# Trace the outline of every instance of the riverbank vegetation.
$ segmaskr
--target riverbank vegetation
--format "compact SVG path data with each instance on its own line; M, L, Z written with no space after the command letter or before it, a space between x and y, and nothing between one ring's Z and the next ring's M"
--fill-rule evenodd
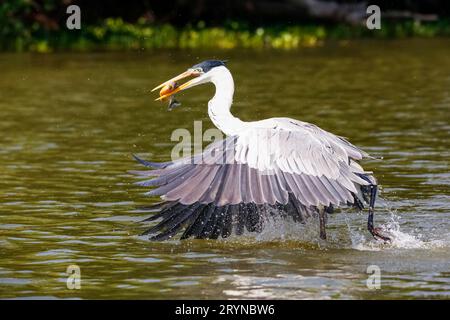
M134 50L186 48L217 48L221 49L242 48L264 49L269 48L288 50L303 47L318 46L328 40L348 40L358 38L380 38L385 39L415 37L450 37L450 4L442 0L399 1L394 4L388 1L376 1L382 9L381 30L369 30L365 25L367 4L362 1L354 1L350 4L339 0L270 0L224 1L189 1L177 0L165 2L144 1L129 3L118 0L102 1L72 0L11 0L0 2L0 51L26 52L79 51L106 50ZM68 17L67 8L73 4L79 6L81 13L81 30L70 30L65 26Z
M346 40L358 38L379 38L383 39L415 37L450 37L450 21L443 21L428 23L419 23L411 21L406 21L402 23L385 23L380 30L370 30L361 26L356 27L343 24L330 26L312 25L282 26L270 26L251 28L237 22L230 22L221 27L207 27L204 22L200 22L195 25L188 25L182 28L176 27L169 24L153 25L139 19L136 23L128 23L119 18L109 18L97 25L84 26L79 30L72 30L64 29L52 31L38 29L24 31L9 37L4 37L0 43L0 51L24 51L45 52L71 50L78 51L105 50L134 50L180 48L218 48L222 49L241 48L252 48L256 49L271 48L286 50L320 45L327 40Z

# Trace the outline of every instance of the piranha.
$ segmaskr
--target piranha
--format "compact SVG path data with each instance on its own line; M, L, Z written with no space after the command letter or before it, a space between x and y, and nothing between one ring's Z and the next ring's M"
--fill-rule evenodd
M159 94L160 96L161 97L170 93L176 89L179 86L177 82L171 82L162 87ZM175 95L171 95L169 100L168 109L170 111L175 108L180 106L181 104L180 102L175 99ZM163 99L161 100L165 100L167 99Z

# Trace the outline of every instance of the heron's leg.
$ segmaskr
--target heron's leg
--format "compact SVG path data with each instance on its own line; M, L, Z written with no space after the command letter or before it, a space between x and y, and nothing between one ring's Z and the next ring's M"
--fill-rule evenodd
M319 210L319 214L320 230L320 238L324 240L326 240L326 214L325 208L321 207L317 210Z
M371 185L369 186L370 194L369 210L368 221L368 229L369 231L376 240L378 238L383 240L384 241L391 241L390 237L384 236L380 233L380 229L374 227L373 219L374 215L374 208L377 192L377 185Z

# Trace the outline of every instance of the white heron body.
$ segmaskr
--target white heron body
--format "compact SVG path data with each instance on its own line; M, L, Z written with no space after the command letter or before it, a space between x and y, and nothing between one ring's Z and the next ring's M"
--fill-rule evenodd
M276 174L276 169L287 173L304 174L336 180L341 179L342 184L351 192L358 193L353 183L364 185L370 184L353 173L365 174L360 165L348 159L360 160L367 154L341 138L323 130L312 124L288 118L273 118L250 122L245 122L233 116L230 110L232 105L234 90L234 83L232 75L224 65L210 71L210 80L216 87L215 96L208 102L208 112L213 124L228 136L238 136L234 149L236 163L246 164L266 174ZM327 206L331 204L339 205L341 200L352 201L351 193L345 193L346 198L338 197L321 197L323 201L318 198L308 204ZM283 190L286 197L288 192Z
M376 181L370 172L366 172L356 161L363 159L367 154L343 138L330 133L314 125L288 118L274 118L251 122L245 122L232 115L230 109L233 101L234 87L233 76L222 63L190 82L194 85L211 82L216 86L215 96L208 102L208 113L215 126L228 136L223 140L215 142L208 146L203 153L186 158L161 164L157 164L138 159L141 163L157 170L140 172L140 176L158 176L139 183L144 186L158 186L149 195L159 195L165 201L157 206L160 212L147 220L163 219L160 223L146 231L146 235L159 232L153 239L160 240L169 238L185 227L182 237L210 238L227 237L235 230L240 235L245 228L249 231L260 231L269 208L276 209L281 214L287 215L300 222L319 213L321 225L321 237L325 239L325 209L331 212L333 208L351 204L361 209L365 200L364 194L370 193L370 206L373 210L376 192ZM369 216L369 229L374 235L387 240L373 230L372 211Z

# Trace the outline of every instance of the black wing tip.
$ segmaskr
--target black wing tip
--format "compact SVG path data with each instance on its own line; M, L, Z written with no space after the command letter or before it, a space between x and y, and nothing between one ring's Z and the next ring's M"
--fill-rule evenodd
M262 221L261 214L255 204L244 204L217 206L212 203L206 204L196 203L188 205L178 204L166 208L162 207L160 212L151 216L143 221L153 221L162 218L160 222L141 233L141 236L149 236L149 241L163 241L172 238L184 228L179 240L184 240L189 238L200 239L211 239L226 238L235 233L240 236L246 228L250 232L261 232L262 228L260 225ZM151 207L151 208L163 205L163 202ZM236 226L234 222L235 218L239 218ZM243 214L253 210L252 214Z
M152 215L143 221L153 221L161 219L160 221L143 232L140 236L148 236L149 241L162 241L170 239L174 239L177 234L181 234L178 240L193 239L211 239L226 238L234 234L238 236L244 234L245 231L259 233L263 231L265 222L264 216L267 214L267 206L277 209L274 214L280 214L285 218L289 216L293 218L294 222L305 223L307 218L312 217L317 208L313 207L309 208L303 205L290 194L288 203L271 205L267 204L263 205L258 205L254 203L243 203L218 206L213 203L203 204L198 202L191 204L183 204L176 201L163 201L146 208L160 211ZM326 209L327 213L332 213L334 207L330 205Z

